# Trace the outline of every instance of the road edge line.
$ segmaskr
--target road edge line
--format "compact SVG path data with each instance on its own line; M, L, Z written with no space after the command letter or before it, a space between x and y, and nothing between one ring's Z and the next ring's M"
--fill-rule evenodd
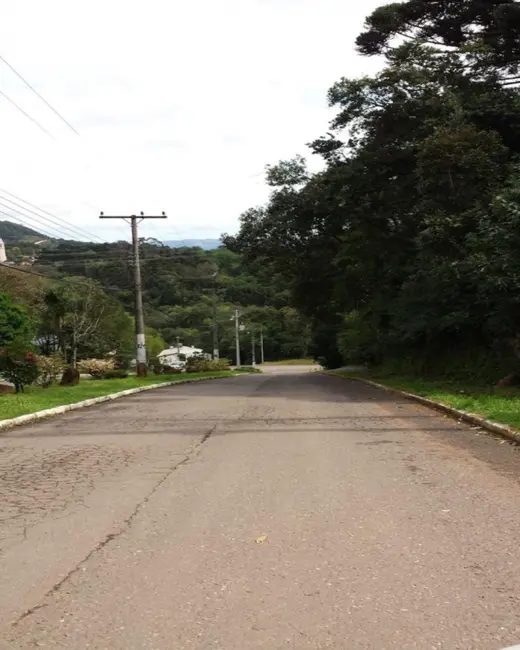
M165 382L139 387L84 400L77 402L47 409L5 420L0 420L0 434L4 431L15 427L27 424L43 419L63 414L67 412L96 405L105 402L140 393L146 391L155 389L219 379L229 378L230 374L224 377L216 376L195 378L176 381ZM239 373L230 376L240 376Z
M445 414L460 421L480 427L514 442L520 443L520 432L514 428L485 418L481 416L465 411L454 408L428 398L412 393L384 385L365 378L340 374L331 372L328 376L333 376L362 383L368 385L422 404L422 405Z

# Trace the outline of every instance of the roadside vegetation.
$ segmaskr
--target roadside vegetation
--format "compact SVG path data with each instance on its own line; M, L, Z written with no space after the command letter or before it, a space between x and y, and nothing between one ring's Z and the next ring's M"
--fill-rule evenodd
M331 86L327 99L334 114L322 137L309 144L310 152L322 159L322 170L311 173L302 155L267 166L266 183L273 189L266 205L254 206L241 215L239 233L224 235L219 250L171 249L154 240L142 241L143 285L151 356L178 337L185 343L211 351L216 330L221 354L234 362L234 308L240 307L244 363L251 364L251 341L263 336L266 361L313 357L327 369L365 363L374 368L391 369L392 375L461 384L465 390L498 384L520 385L520 88L520 4L514 0L447 2L407 0L383 5L368 16L355 44L360 55L381 57L377 72L363 77L343 77ZM132 291L128 243L97 244L56 240L36 253L32 242L9 243L8 254L36 255L35 270L52 279L26 278L0 267L0 291L37 321L38 353L46 355L56 343L67 363L117 353L118 369L133 352Z
M272 366L298 365L312 365L316 362L311 358L303 358L301 359L284 359L277 361L271 361L265 362L261 365Z
M132 309L132 284L128 266L129 250L127 243L101 244L47 239L44 248L36 248L38 234L8 222L0 222L0 237L6 230L8 237L8 256L16 265L0 265L0 419L85 399L141 384L130 376L135 355L135 330ZM281 280L265 272L261 266L257 270L245 269L239 255L223 248L212 251L197 249L171 249L156 242L142 240L141 244L147 349L151 382L183 380L185 370L191 378L200 374L228 376L235 352L235 308L240 310L242 361L247 365L253 358L251 346L256 336L257 354L261 335L266 358L291 358L308 354L309 323L290 303L290 297ZM205 352L212 350L216 334L221 358L213 361L203 354L186 359L184 368L164 365L158 353L180 343L200 348ZM240 372L261 372L246 366ZM11 384L18 395L13 398ZM17 231L23 241L16 241Z
M261 265L245 267L240 255L223 248L207 251L196 248L172 249L156 240L142 240L140 247L147 346L152 366L159 351L176 344L177 337L182 344L210 352L213 348L215 323L220 355L235 363L235 341L234 309L239 308L241 325L242 363L251 364L251 338L256 333L257 359L260 351L259 344L262 335L266 360L306 357L309 351L309 323L293 305L283 277L273 275ZM30 271L42 274L45 278L18 271L14 268L0 267L0 293L5 293L17 304L31 311L39 321L36 334L44 342L58 336L68 358L72 356L74 346L78 358L99 358L116 349L120 357L134 355L133 294L130 245L125 242L98 244L87 242L51 240L39 248L30 241L15 242L16 230L20 227L20 238L28 238L22 226L0 220L0 238L8 230L7 254L10 260L20 259L31 264Z
M389 387L425 397L457 409L481 416L499 423L505 424L520 429L520 389L512 387L501 387L480 382L461 381L445 379L422 379L415 377L401 376L381 371L374 371L363 373L357 373L341 371L335 371L331 374L337 374L347 378L352 377L369 379Z
M144 386L155 385L171 382L182 382L188 380L205 378L230 377L236 373L229 371L221 372L204 372L158 376L154 375L144 378L133 376L121 379L106 379L101 381L93 379L87 379L74 386L60 386L56 384L46 389L36 386L29 386L25 388L24 392L19 394L9 393L0 394L0 421L59 406L76 403L85 400Z
M227 247L242 255L245 264L262 265L285 279L295 305L311 324L311 353L330 369L360 363L392 368L397 376L448 381L471 393L474 386L491 386L508 376L509 383L520 384L520 76L520 4L511 0L437 2L413 0L382 5L369 16L355 44L359 53L367 57L380 56L383 64L374 75L341 78L329 89L328 100L334 115L323 136L310 144L310 151L323 159L324 170L312 174L301 156L269 166L266 179L273 191L266 205L253 207L242 215L240 233L223 237Z

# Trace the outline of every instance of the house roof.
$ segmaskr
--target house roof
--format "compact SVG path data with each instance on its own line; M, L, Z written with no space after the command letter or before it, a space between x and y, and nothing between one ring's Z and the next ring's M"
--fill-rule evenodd
M202 353L202 349L197 348L189 346L178 346L169 348L162 351L158 356L175 356L179 354L190 355L196 354L198 353Z

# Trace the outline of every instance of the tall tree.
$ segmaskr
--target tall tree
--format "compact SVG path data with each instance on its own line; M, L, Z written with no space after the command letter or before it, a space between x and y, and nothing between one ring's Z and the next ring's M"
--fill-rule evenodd
M0 350L9 350L12 346L21 347L26 347L30 345L33 331L28 314L23 308L15 304L7 294L0 293Z

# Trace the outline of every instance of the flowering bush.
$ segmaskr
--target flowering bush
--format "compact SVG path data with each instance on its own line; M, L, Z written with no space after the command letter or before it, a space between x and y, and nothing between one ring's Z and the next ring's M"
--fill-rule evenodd
M106 375L106 373L115 369L115 361L111 359L107 360L103 359L86 359L78 362L77 367L80 373L89 374L94 378L101 379Z
M230 370L229 360L225 359L207 359L203 356L192 356L187 361L186 371L189 373L198 372L217 372Z
M45 388L50 386L63 371L65 365L64 360L61 354L57 353L49 356L37 356L36 360L39 373L36 383Z
M14 384L17 393L23 392L25 386L35 382L39 374L36 357L32 352L21 353L17 354L4 350L0 352L0 374L8 381Z

